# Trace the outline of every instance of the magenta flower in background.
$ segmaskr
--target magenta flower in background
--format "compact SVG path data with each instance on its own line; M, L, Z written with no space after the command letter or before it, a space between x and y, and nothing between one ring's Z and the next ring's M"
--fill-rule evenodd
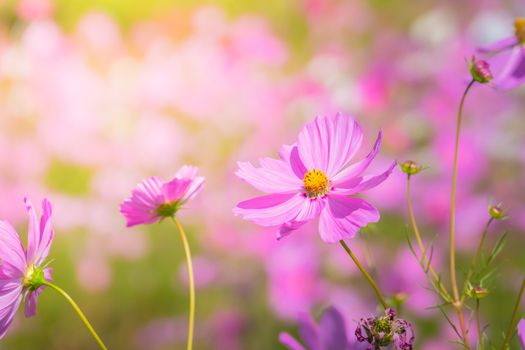
M35 316L37 301L44 287L41 285L46 281L51 281L51 269L42 264L47 257L55 233L51 222L52 208L51 204L46 198L42 202L43 212L39 222L34 208L28 199L24 199L29 218L27 252L23 247L19 236L13 227L6 221L0 221L0 339L4 336L22 300L25 299L24 312L26 317Z
M171 181L165 182L158 177L154 176L144 180L132 191L132 196L124 200L120 207L120 211L127 220L127 226L129 227L141 224L150 224L175 215L182 205L193 198L201 189L205 178L197 176L198 168L191 166L183 166Z
M347 337L345 322L343 317L339 311L334 307L330 307L323 312L318 326L309 315L301 315L298 320L299 332L305 347L288 333L283 332L278 336L281 343L291 350L350 350L351 345Z
M525 83L525 18L519 18L514 21L515 33L513 36L507 37L491 44L478 48L478 51L483 54L488 54L494 56L490 63L491 69L494 76L492 83L494 87L504 90L512 89L524 83Z
M517 330L518 334L518 336L522 345L523 349L525 349L525 319L522 319L518 324Z
M288 235L310 220L319 217L319 229L322 240L329 243L355 236L359 229L371 222L378 222L380 215L376 208L364 200L353 196L359 193L375 187L387 179L395 166L395 162L384 172L375 176L362 176L364 172L379 151L381 140L381 132L372 150L363 160L348 165L361 146L363 135L359 124L350 117L339 114L333 117L318 117L303 128L299 135L297 143L283 146L279 153L281 159L262 158L258 168L247 162L239 162L238 176L256 188L268 194L241 202L234 208L234 213L261 226L279 226L278 238Z

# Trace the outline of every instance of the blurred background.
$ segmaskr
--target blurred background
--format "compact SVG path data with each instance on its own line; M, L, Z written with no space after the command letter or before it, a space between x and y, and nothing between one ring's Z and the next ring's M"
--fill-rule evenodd
M127 230L117 207L139 180L155 174L169 180L183 163L196 164L207 180L206 189L179 214L190 236L197 279L197 324L195 349L279 349L278 332L297 334L296 319L302 311L317 317L326 306L335 305L345 315L349 335L353 336L357 319L376 314L374 295L340 246L323 244L313 224L278 242L272 229L262 229L231 214L236 203L257 193L234 175L237 160L254 161L263 156L275 157L282 143L292 143L303 124L319 114L350 113L362 124L366 137L359 158L369 150L380 128L384 133L382 150L373 170L383 169L392 159L417 161L430 168L413 179L414 206L426 240L434 239L434 265L447 277L448 209L455 121L459 98L469 78L466 61L477 46L513 34L513 19L525 13L522 0L418 1L389 0L143 1L108 0L6 0L0 3L0 217L14 223L25 241L27 221L22 199L26 195L36 203L46 196L54 203L55 240L51 253L54 280L78 301L110 349L183 349L186 341L188 298L183 251L177 232L171 221ZM488 218L487 204L503 202L511 217L490 227L488 248L507 230L508 242L496 263L499 269L481 306L490 341L500 343L525 267L525 181L523 165L525 158L525 87L505 93L477 85L467 99L460 155L457 232L461 278ZM382 185L365 196L382 211L382 220L349 242L388 294L403 293L408 298L401 315L417 326L418 349L432 350L453 348L454 333L434 307L438 302L406 244L405 177L398 171ZM20 312L0 349L95 349L96 345L70 306L51 290L41 296L36 317L26 320Z

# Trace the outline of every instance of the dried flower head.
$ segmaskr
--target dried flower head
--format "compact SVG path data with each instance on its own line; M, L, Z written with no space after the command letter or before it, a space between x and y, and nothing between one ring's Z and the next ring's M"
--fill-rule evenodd
M390 308L385 310L384 314L378 317L362 318L359 322L355 332L356 338L359 342L367 342L370 346L366 349L370 350L374 349L374 350L391 345L397 350L412 350L415 337L411 324L405 320L396 318L396 312Z

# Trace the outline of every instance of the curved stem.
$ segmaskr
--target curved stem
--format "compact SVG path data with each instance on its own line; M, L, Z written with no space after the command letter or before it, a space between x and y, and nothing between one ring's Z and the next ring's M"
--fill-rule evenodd
M462 310L462 303L459 296L456 273L455 258L455 202L457 178L458 155L459 147L460 134L464 103L467 95L470 89L474 84L476 80L472 80L467 86L462 96L459 108L456 130L453 168L452 177L450 215L450 274L454 301L453 305L457 312L462 334L462 338L466 349L470 349L467 337L467 331Z
M500 348L502 350L506 349L506 346L510 340L511 336L514 332L514 329L519 308L521 301L525 288L525 277L524 277L519 291L515 306L514 307L510 323L503 342Z
M190 293L190 304L189 317L188 332L187 349L192 350L194 329L195 309L195 289L193 269L192 262L191 253L186 235L180 223L176 218L172 217L172 219L176 225L179 231L184 248L185 252L187 268Z
M421 235L415 219L411 201L411 183L410 181L411 177L409 174L407 177L407 205L410 219L413 229L414 234L419 247L422 254L422 261L424 266L428 266L428 270L431 274L436 284L437 285L444 300L450 301L450 295L448 291L443 284L441 280L433 268L430 261L427 262L426 250L421 238Z
M81 310L75 302L64 290L52 283L47 281L42 284L53 289L63 296L70 304L77 313L88 329L96 340L102 350L108 350L104 344L101 339L96 332Z
M339 240L340 243L351 258L362 273L364 276L368 281L374 290L375 294L376 294L378 299L382 305L384 309L388 309L388 306L386 302L379 289L379 288L374 280L365 269L354 254L353 253L348 246L343 240Z

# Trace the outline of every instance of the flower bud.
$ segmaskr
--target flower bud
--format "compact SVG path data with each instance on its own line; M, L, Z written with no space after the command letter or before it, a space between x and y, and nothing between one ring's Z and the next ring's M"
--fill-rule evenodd
M410 175L414 175L418 173L425 168L412 161L409 160L399 164L400 169L405 173L410 176Z
M484 84L489 82L494 78L490 70L490 65L486 61L482 60L477 60L473 56L469 64L469 70L473 79L478 82Z
M492 218L496 220L503 220L507 218L506 211L502 208L501 203L500 204L494 205L490 204L489 207L489 213Z
M487 296L488 295L488 291L486 288L480 287L475 287L472 292L472 296L476 299L481 299Z

